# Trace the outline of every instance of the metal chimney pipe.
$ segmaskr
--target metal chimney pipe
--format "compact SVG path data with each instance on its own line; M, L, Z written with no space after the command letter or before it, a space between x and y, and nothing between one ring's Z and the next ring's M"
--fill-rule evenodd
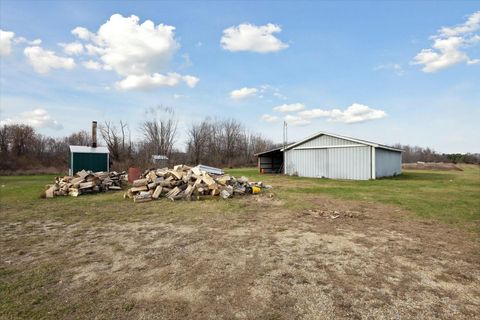
M97 123L96 121L92 121L92 147L95 148L97 147Z

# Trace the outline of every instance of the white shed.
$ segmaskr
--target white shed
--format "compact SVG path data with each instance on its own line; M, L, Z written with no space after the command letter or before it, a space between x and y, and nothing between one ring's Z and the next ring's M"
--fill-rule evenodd
M365 180L398 175L401 174L401 168L402 150L372 142L323 132L318 133L296 143L290 145L282 150L284 153L284 173L290 175L296 175L304 177L322 177L334 179L342 179Z

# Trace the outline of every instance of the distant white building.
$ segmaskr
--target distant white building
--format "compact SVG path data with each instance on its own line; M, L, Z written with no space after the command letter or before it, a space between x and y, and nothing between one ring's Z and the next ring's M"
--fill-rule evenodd
M258 154L259 169L264 172L278 172L279 167L284 174L306 177L321 177L335 179L365 180L398 175L401 173L402 150L372 142L324 132L320 132L298 142L291 144L283 149L279 148ZM279 159L284 159L280 164Z

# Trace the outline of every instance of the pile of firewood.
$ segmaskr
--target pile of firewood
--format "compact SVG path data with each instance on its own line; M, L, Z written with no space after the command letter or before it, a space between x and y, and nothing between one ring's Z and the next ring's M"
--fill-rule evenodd
M82 194L101 192L112 190L122 190L122 182L125 180L126 172L95 172L82 170L73 176L56 177L54 184L46 186L44 196L47 198L51 198L55 196L72 196L76 197Z
M158 199L164 197L173 200L183 199L188 200L197 200L204 197L219 196L225 199L229 198L235 195L242 195L256 193L260 192L261 188L270 188L270 186L265 186L260 182L249 182L246 177L236 178L232 176L218 172L219 169L209 170L204 166L190 167L183 165L177 165L173 169L163 168L165 169L148 170L141 175L140 179L133 181L133 187L126 192L123 198L130 198L137 202L144 202Z

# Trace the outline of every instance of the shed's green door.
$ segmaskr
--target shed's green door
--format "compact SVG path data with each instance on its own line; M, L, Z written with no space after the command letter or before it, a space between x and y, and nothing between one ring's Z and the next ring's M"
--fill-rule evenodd
M84 170L90 170L95 172L102 171L108 171L108 154L98 153L73 153L73 166L72 164L73 171L73 175L79 171Z

